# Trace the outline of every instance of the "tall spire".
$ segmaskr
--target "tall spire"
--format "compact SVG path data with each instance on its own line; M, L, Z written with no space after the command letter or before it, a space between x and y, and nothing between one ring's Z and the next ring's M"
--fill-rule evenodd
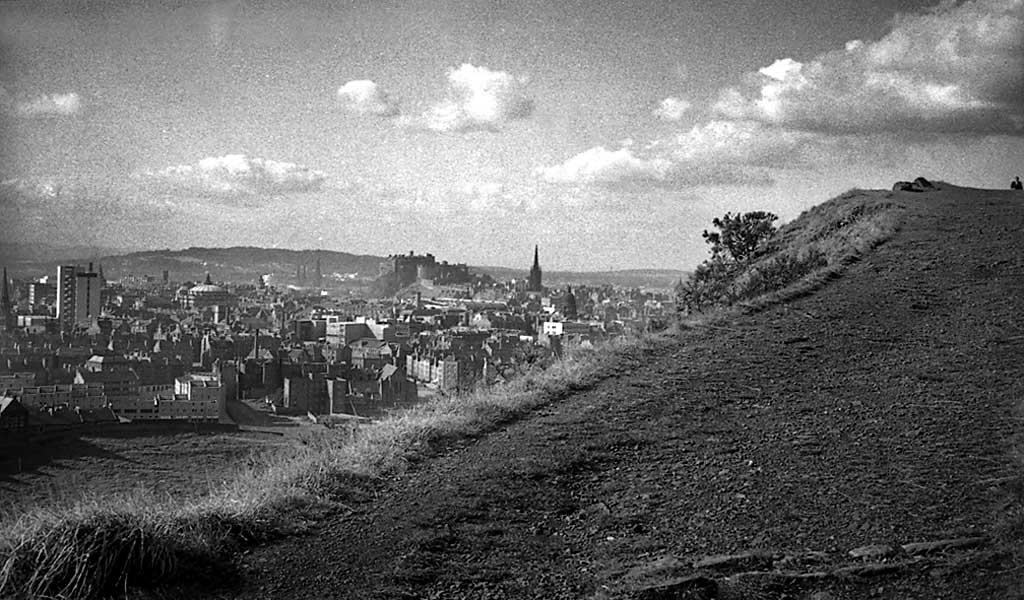
M539 245L535 245L535 250L534 261L530 271L528 285L528 291L539 292L543 291L542 280L542 273L539 261Z

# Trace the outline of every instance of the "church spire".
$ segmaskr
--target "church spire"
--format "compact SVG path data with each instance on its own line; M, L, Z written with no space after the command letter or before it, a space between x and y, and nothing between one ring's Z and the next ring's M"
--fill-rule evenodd
M530 271L528 285L528 291L539 292L543 291L542 282L542 273L539 261L539 245L535 245L535 252L533 264Z

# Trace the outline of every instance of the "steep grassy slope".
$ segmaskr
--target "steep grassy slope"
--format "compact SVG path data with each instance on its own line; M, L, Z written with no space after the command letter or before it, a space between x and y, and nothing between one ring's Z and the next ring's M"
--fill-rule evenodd
M540 407L574 406L571 417L591 427L605 423L607 415L585 407L599 403L574 392L599 387L601 381L647 391L661 389L647 380L630 383L633 371L658 356L670 357L673 364L703 364L701 355L681 353L678 338L627 341L598 351L580 351L542 373L533 373L506 387L438 401L359 432L354 441L329 438L312 441L303 451L282 455L262 468L241 472L236 480L199 502L175 503L140 493L114 502L93 502L23 515L6 520L0 543L0 594L21 593L28 596L92 597L134 586L165 585L186 576L193 582L221 579L233 560L233 551L244 545L309 528L310 522L363 503L390 477L461 440L471 440L521 419ZM911 201L919 211L925 198L887 192L853 192L819 207L784 228L765 261L788 253L798 257L813 246L826 256L826 264L809 272L809 279L786 283L783 291L766 286L762 291L775 297L748 300L748 307L762 307L799 296L831 279L896 230ZM581 456L579 465L562 465L557 473L544 473L544 461L538 462L537 482L553 476L575 481L577 470L602 478L603 462ZM698 332L716 343L728 314L702 317ZM729 396L713 395L688 410L715 411ZM725 371L713 377L731 389L739 389L733 375ZM622 447L643 447L647 442L618 435ZM789 348L791 333L783 331L779 348ZM740 424L728 421L717 435L725 435ZM709 384L690 390L694 396L716 387ZM612 405L627 407L632 391ZM660 409L667 419L674 409L670 403ZM497 454L515 458L516 452L506 448ZM713 367L726 358L715 358L705 366ZM884 227L871 220L884 214ZM758 388L752 383L742 382L741 388ZM316 590L306 590L300 596L316 595Z

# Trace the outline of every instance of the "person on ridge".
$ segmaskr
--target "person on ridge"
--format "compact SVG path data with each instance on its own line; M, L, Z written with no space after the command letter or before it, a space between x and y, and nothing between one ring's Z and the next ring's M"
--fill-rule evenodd
M1024 190L1024 183L1022 183L1018 175L1010 185L1010 190Z

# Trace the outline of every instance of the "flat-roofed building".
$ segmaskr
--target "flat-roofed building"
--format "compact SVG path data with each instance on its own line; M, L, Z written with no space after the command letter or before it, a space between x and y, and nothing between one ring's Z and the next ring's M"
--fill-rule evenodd
M107 406L107 401L102 383L72 383L41 386L33 386L7 390L6 394L17 398L27 408L45 408L66 405L72 408L93 409L101 408Z
M62 331L70 331L75 326L75 299L76 273L79 267L72 265L59 265L57 269L56 294L56 315Z

